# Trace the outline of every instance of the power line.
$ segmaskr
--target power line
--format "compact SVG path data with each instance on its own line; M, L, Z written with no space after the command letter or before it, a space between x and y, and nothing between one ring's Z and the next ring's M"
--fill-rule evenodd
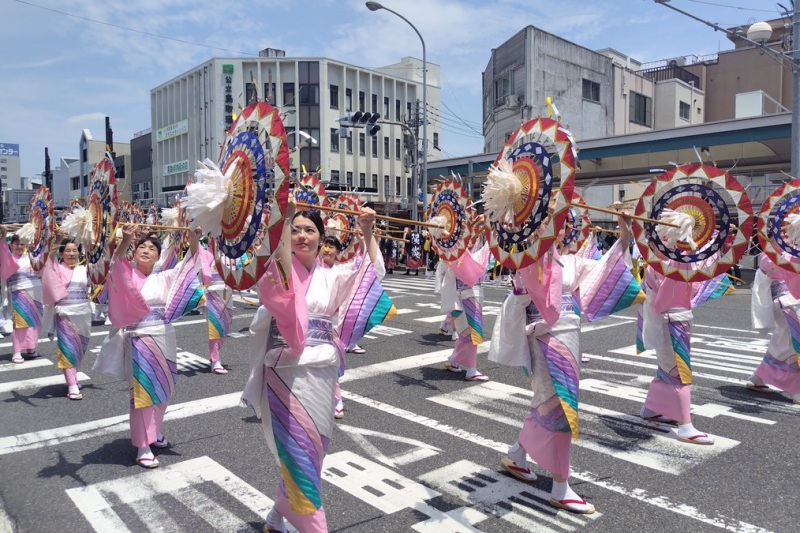
M438 123L443 130L458 134L466 137L479 138L483 138L483 134L478 134L473 131L466 130L460 127L460 125L455 124L448 122L443 121L441 117L433 114L429 112L429 118L432 123Z
M446 125L461 132L475 136L483 137L483 134L474 129L469 127L466 129L459 123L454 122L449 117L439 114L436 109L429 106L428 115L441 124Z
M702 0L687 0L693 3L709 5L717 7L721 7L739 10L744 11L763 12L768 13L772 13L775 11L769 10L760 9L752 8L748 8L737 6L723 4Z
M77 19L107 26L157 38L210 49L223 51L245 56L258 56L256 54L238 51L220 47L213 46L172 37L157 34L132 28L90 18L36 4L22 0L13 0L19 3Z

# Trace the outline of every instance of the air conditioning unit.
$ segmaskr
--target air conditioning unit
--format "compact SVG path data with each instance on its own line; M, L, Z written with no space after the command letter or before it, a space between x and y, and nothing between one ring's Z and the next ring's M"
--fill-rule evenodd
M682 67L686 65L686 57L684 56L680 56L682 57L677 57L668 59L667 62L668 66L675 66Z
M509 107L514 108L519 107L519 97L513 94L506 97L506 105Z

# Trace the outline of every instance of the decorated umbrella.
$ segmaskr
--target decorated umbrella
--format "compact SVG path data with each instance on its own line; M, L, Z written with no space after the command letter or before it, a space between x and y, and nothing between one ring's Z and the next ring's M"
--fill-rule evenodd
M53 204L51 192L45 185L35 191L30 205L29 214L29 222L17 231L21 241L26 242L31 266L37 273L44 267L55 238L55 221Z
M312 174L304 173L302 177L298 180L298 184L293 191L294 197L297 202L314 206L322 206L327 205L327 197L324 186L318 174Z
M329 212L326 222L327 230L340 241L340 248L337 253L337 262L346 262L351 260L357 253L361 247L361 243L358 233L358 215L349 213ZM334 199L328 198L327 206L323 206L354 213L358 213L362 207L360 198L352 193L344 193Z
M256 102L244 109L229 131L223 144L219 166L208 160L199 163L194 183L187 185L186 196L180 200L193 229L200 226L212 235L209 246L215 253L218 271L227 285L235 289L244 290L254 285L266 271L268 263L280 241L289 193L289 153L285 130L277 110L265 102ZM259 230L266 225L266 237L258 240ZM266 194L269 184L274 192L268 201ZM270 209L264 208L267 201Z
M584 241L588 238L591 231L591 221L588 208L582 207L585 203L582 197L578 193L573 193L572 204L568 209L567 220L567 229L564 239L561 244L562 253L575 253L581 246Z
M688 164L679 166L657 177L645 190L636 207L636 214L662 221L671 222L674 227L633 219L633 232L643 260L662 275L679 281L692 282L711 279L729 270L745 254L753 229L752 209L749 198L737 180L725 171L710 165Z
M177 195L173 206L161 210L161 226L152 226L169 232L169 244L176 258L180 258L187 246L189 236L188 231L188 227L189 221L186 208L182 206L181 200L187 196L187 188L193 183L189 180L181 194Z
M87 201L86 214L89 222L86 226L89 238L83 243L87 259L89 276L93 284L98 285L103 284L108 273L115 246L114 233L119 215L118 207L115 172L113 164L108 158L104 158L95 167L90 180Z
M126 201L120 205L118 221L119 224L141 224L144 220L144 215L139 207ZM133 260L135 244L131 244L126 252L126 256L129 260Z
M148 225L153 225L158 224L159 218L159 208L155 203L151 203L147 210L144 218L144 222Z
M488 236L491 251L500 264L511 269L518 269L534 263L546 253L556 241L560 229L564 226L573 192L576 157L571 134L556 120L540 117L525 124L513 133L498 156L487 178L483 193L485 213L490 224ZM548 207L553 209L552 215L548 216Z
M757 233L760 246L764 253L778 266L796 274L800 273L800 179L795 179L784 184L773 192L765 201L760 210L757 221Z
M476 236L472 229L471 221L467 210L470 200L461 182L454 179L449 179L438 183L433 193L428 213L429 222L445 227L444 229L431 228L431 242L439 257L446 261L454 261L473 245Z

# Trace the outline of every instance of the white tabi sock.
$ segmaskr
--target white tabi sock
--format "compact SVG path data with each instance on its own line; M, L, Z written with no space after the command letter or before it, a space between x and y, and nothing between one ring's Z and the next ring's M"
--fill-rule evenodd
M529 468L527 462L527 455L525 450L520 444L518 440L515 444L508 449L507 456L512 460L513 460L517 467L528 470Z

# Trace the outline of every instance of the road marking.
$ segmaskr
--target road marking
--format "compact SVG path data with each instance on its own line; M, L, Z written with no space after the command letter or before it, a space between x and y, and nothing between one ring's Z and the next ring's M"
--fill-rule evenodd
M0 393L3 393L34 388L40 388L49 386L62 384L66 386L64 375L57 375L55 376L51 376L14 381L0 384ZM78 381L86 381L91 378L83 372L78 372L77 377Z
M51 366L54 364L51 361L43 357L41 357L31 360L26 360L25 363L20 364L11 362L5 363L0 364L0 372L10 371L17 370L22 370L39 367L47 366Z
M575 515L566 511L558 510L549 504L549 493L536 488L533 484L520 481L506 475L467 460L463 460L425 474L420 479L441 492L448 493L465 501L484 513L496 516L526 531L548 532L574 531L580 526L584 526L591 520L596 520L603 515L599 512L589 515Z
M396 309L396 314L399 315L414 313L418 312L420 310L415 309L403 308L399 308L401 309Z
M631 322L618 322L616 323L598 324L594 324L586 326L581 326L581 333L586 333L590 332L623 325L629 325Z
M590 378L584 378L580 380L580 392L593 392L617 398L630 400L642 405L647 395L647 389ZM768 425L775 425L776 421L758 417L732 412L733 407L711 403L701 405L691 404L691 414L714 419L718 416L727 416L741 420ZM645 376L640 376L645 383L651 381Z
M715 446L692 446L678 441L677 435L672 427L662 424L648 423L638 417L581 402L580 409L582 438L574 441L573 445L591 450L612 457L669 474L678 475L737 446L740 442L715 435ZM497 382L487 382L478 386L465 388L449 393L428 397L429 401L517 428L521 425L520 413L529 405L531 391ZM620 447L615 439L619 435L629 435L625 447Z
M177 531L181 529L172 517L175 513L174 507L164 508L155 496L168 494L182 504L187 510L206 522L216 531L241 531L250 530L249 523L255 520L253 516L239 517L212 500L197 488L200 484L213 483L240 502L261 521L274 504L272 500L207 456L203 456L120 479L112 480L66 490L67 494L95 531L104 533L109 531L122 532L138 531L139 520L148 531ZM114 509L128 505L134 512L138 520L129 527Z
M500 310L500 306L486 306L481 309L482 315L486 316L491 315L498 315ZM418 322L429 323L440 322L442 319L442 315L419 318L413 319Z
M652 370L654 375L657 368L657 364L653 364L642 361L635 361L604 356L587 353L583 353L592 360L597 360L610 362L627 365L635 367L646 368ZM695 365L693 360L692 364L693 368L692 375L696 378L702 378L740 385L744 385L746 380L739 379L700 372L694 370ZM648 359L655 359L654 355ZM641 358L641 355L636 356Z
M62 427L0 438L0 455L2 455L87 439L129 430L129 414L127 414ZM239 406L241 392L236 392L223 395L205 398L198 400L171 405L164 417L164 421L181 419ZM120 405L127 403L120 400ZM59 377L61 383L64 377Z
M734 531L765 532L769 531L757 526L721 515L708 516L695 507L684 503L676 502L664 496L653 495L640 488L628 488L608 481L607 476L601 476L585 471L572 471L570 476L588 482L615 493L638 500L643 503L681 515L718 528ZM382 402L343 390L341 395L346 399L374 408L383 414L389 414L423 426L467 441L496 451L503 454L507 452L509 445L495 441L476 434Z
M429 517L429 520L414 524L411 529L423 533L438 533L442 531L480 533L472 526L488 518L485 514L473 509L463 507L446 512L440 511L425 502L442 494L413 480L408 479L385 467L361 457L350 451L344 451L328 455L325 459L322 476L326 480L383 513L389 515L405 509L412 509Z
M348 435L357 444L375 460L394 468L428 458L440 454L442 450L421 441L380 431L375 431L348 425L337 425L336 427ZM411 445L411 449L404 452L397 452L388 457L376 447L373 440L385 440L396 444L392 448L398 448L397 443Z
M187 351L176 351L176 361L180 371L210 369L211 364L209 359L208 359Z
M701 357L692 357L691 365L694 373L694 369L699 368L705 368L746 375L751 375L754 369L754 366L747 367L730 364L726 365L714 363L714 364L703 362L705 360ZM634 356L641 359L656 360L656 356L650 350L637 355L635 345L631 345L623 348L608 350L611 353ZM698 351L696 355L702 355Z

